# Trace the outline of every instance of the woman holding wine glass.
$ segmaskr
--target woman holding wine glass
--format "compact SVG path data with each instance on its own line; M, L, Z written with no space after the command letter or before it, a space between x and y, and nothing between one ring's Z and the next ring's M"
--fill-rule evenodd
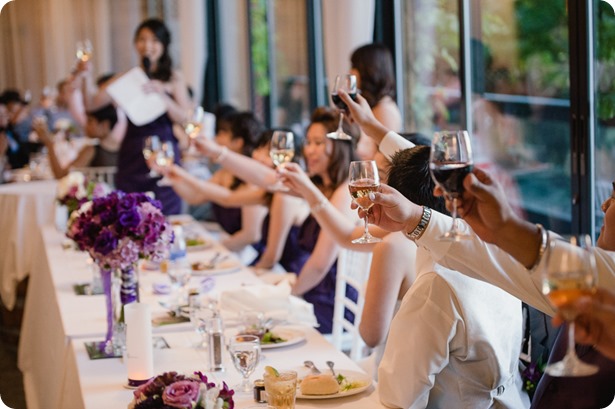
M351 64L350 74L356 75L357 85L360 93L367 101L376 120L389 129L399 132L403 129L403 122L401 113L396 103L396 88L393 58L391 52L384 44L372 43L360 47L354 50L350 58ZM373 160L378 147L371 137L362 132L357 145L357 154L361 160Z
M129 121L125 136L119 149L116 187L126 192L137 192L152 191L163 206L163 213L167 215L181 213L181 199L169 186L158 186L157 180L150 177L148 167L142 153L145 137L152 135L158 135L161 141L169 143L174 150L174 163L179 163L181 157L177 140L173 132L173 122L181 123L185 118L185 114L192 104L187 90L187 86L181 73L173 68L169 50L172 35L162 20L149 19L142 22L135 31L134 45L139 57L141 67L151 80L144 87L145 91L159 94L165 102L166 112L149 123L138 126ZM95 107L112 102L104 85L89 103Z
M312 214L317 213L327 206L335 206L345 217L354 222L358 221L350 206L351 198L348 192L348 167L355 158L353 142L358 138L358 128L344 121L343 128L345 133L353 136L353 141L335 140L327 137L327 133L334 132L339 125L339 116L330 107L319 107L312 112L311 122L307 129L303 153L309 175L304 172L298 164L289 163L280 172L283 181L293 191L295 186L291 180L295 177L308 179L307 183L322 194L322 201L310 204ZM292 294L300 296L314 305L314 311L320 325L317 329L323 333L331 333L335 290L336 260L339 248L333 237L322 231L314 215L309 215L302 224L297 238L298 244L294 249L298 270L290 270L298 274L298 278L292 289ZM277 175L274 170L247 158L226 151L206 140L198 139L197 145L203 154L211 158L222 157L219 163L224 167L231 169L238 177L266 188L275 182ZM278 215L284 213L284 209L271 213L271 224Z

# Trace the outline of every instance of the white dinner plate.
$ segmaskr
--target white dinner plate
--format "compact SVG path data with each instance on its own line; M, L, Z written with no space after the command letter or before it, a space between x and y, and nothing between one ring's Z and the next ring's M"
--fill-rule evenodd
M214 246L214 241L210 239L202 237L189 237L188 239L187 237L186 247L186 251L189 252L195 252L208 249ZM202 243L196 244L190 245L188 241L192 239L193 240L198 240Z
M221 275L226 274L233 273L241 269L242 265L240 261L234 258L229 258L231 259L224 260L218 263L212 268L198 269L192 268L192 275L197 276L206 276ZM196 263L191 263L191 266L195 264Z
M273 343L261 344L261 349L265 350L268 349L273 349L285 347L297 344L305 340L306 339L305 334L303 331L295 329L280 327L276 327L271 331L275 335L286 340L285 342Z
M351 396L363 392L371 386L372 380L370 376L361 372L349 370L338 370L337 373L346 377L351 382L360 382L361 386L333 394L323 395L303 395L300 390L299 385L298 387L296 397L298 399L315 400L330 399L343 398L341 397Z

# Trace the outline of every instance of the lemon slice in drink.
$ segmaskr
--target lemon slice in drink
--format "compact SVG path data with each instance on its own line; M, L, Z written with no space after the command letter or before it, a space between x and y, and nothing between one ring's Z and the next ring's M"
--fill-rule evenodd
M279 372L274 368L270 366L265 366L265 368L264 368L267 374L271 376L279 377Z

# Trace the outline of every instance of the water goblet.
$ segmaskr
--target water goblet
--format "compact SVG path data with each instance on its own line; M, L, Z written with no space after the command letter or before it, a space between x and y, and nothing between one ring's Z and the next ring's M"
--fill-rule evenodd
M240 334L231 338L228 348L230 354L235 368L241 373L243 378L241 383L234 388L237 391L248 393L252 393L252 387L249 381L249 377L253 372L258 364L261 350L259 337L252 335L246 335Z

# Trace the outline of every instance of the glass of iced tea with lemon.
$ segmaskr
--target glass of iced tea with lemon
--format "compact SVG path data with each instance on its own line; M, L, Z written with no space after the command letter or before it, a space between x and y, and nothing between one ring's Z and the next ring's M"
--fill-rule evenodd
M264 376L265 390L267 398L267 404L277 409L295 409L295 402L297 386L297 371L278 371L270 367L266 367Z

